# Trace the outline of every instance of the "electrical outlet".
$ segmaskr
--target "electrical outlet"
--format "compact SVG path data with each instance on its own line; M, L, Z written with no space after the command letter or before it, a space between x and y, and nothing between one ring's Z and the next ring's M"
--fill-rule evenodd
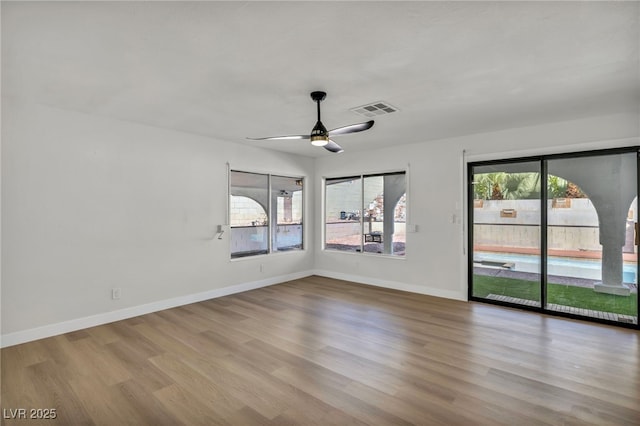
M121 288L112 288L112 298L113 300L117 300L121 298Z
M264 272L264 265L262 264L260 264L260 272Z

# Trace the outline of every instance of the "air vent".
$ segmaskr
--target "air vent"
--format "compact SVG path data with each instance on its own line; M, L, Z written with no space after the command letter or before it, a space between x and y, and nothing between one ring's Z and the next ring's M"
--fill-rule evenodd
M355 113L367 117L373 117L387 114L392 113L398 111L398 109L386 102L382 101L378 101L369 104L354 108L349 110Z

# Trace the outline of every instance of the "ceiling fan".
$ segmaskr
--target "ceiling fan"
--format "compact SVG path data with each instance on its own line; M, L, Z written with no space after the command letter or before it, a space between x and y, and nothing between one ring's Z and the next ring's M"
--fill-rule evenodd
M296 135L280 136L257 138L246 138L252 140L284 140L309 139L312 145L323 147L329 151L335 153L340 153L344 151L341 147L330 138L337 135L360 132L371 128L374 124L374 120L356 124L341 127L328 131L321 121L320 104L326 97L326 93L322 91L315 91L310 94L313 101L317 103L317 121L310 134L306 135Z

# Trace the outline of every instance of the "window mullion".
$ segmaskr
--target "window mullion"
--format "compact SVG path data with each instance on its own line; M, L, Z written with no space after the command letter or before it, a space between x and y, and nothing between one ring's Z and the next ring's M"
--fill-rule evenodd
M365 210L364 203L364 196L365 198L364 192L365 188L364 181L364 175L360 175L361 189L361 202L360 225L360 253L364 253L364 214Z
M278 216L273 214L273 205L272 198L273 200L272 181L272 175L268 173L267 177L268 181L268 195L267 199L268 207L268 214L267 223L268 245L267 250L270 255L273 251L273 241L275 237L273 230L273 224L274 218Z
M540 287L540 306L543 310L547 308L547 303L548 263L548 205L548 164L546 159L540 159L541 175L541 186L540 190L541 204L540 214L541 212L540 241Z

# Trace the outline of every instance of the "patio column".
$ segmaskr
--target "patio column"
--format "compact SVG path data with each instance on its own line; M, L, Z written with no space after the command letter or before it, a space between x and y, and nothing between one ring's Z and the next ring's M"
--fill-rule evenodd
M611 211L605 207L620 206L619 200L612 204L610 199L608 203L598 204L594 203L594 206L598 212L600 232L600 243L602 246L602 283L595 284L594 289L597 292L628 296L631 293L629 287L623 283L623 264L622 259L626 236L626 212L619 211ZM610 191L608 198L614 198L615 191ZM620 210L622 209L614 207L614 210Z
M384 177L383 195L384 193L383 204L383 212L384 210L383 223L384 228L383 237L383 250L385 254L393 254L393 237L395 225L395 207L400 199L406 191L406 184L405 175L388 175Z

